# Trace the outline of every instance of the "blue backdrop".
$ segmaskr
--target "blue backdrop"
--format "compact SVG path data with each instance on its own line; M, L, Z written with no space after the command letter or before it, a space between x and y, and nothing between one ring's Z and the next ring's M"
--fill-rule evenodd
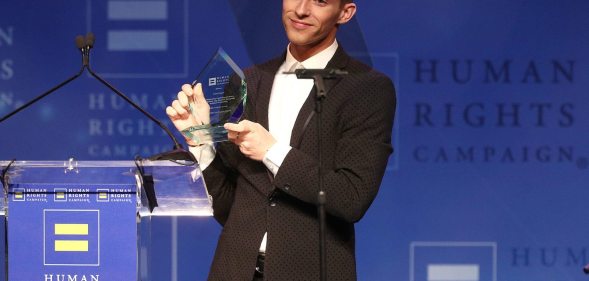
M580 269L588 261L589 227L586 222L589 172L588 90L589 1L522 0L475 1L469 0L359 0L356 20L344 28L339 41L351 53L394 79L398 94L398 111L394 136L395 153L391 160L377 199L357 228L358 270L360 280L386 280L575 281L586 280ZM82 60L73 43L75 35L93 31L98 39L91 58L92 68L163 121L167 119L164 110L178 91L181 84L192 80L220 45L243 67L283 53L286 42L280 22L280 1L104 0L64 1L1 1L0 6L0 116L5 114L78 71ZM137 154L146 156L170 149L170 140L155 126L93 79L86 75L23 112L0 124L0 159L57 160L73 156L82 160L130 160ZM179 263L161 265L154 280L204 280L220 228L211 218L169 220L162 218L156 221L160 233L156 245L164 253L174 253Z

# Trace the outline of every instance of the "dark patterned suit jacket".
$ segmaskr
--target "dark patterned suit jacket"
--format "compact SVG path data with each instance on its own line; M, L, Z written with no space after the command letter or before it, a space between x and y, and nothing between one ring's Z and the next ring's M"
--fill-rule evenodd
M286 157L274 179L263 163L246 158L233 143L224 143L218 146L215 160L203 173L209 192L213 198L214 217L223 225L208 280L252 280L259 248L264 232L268 233L265 270L265 279L278 281L297 280L319 280L319 235L316 208L318 185L318 133L322 142L323 165L322 170L323 188L326 192L327 231L326 236L327 280L356 280L354 223L361 219L377 194L391 150L391 134L396 102L394 87L390 79L348 56L340 46L327 67L341 69L350 73L342 79L326 80L327 95L323 108L323 132L316 131L314 107L315 88L311 92L301 109L294 126L290 144L293 148ZM246 70L248 93L246 118L268 128L268 107L274 76L286 57L283 56Z

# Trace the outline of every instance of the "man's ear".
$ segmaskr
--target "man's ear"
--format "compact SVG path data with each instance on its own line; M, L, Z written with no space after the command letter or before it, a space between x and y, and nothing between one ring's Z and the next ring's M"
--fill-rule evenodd
M356 12L356 4L354 3L348 3L343 6L337 23L340 24L344 24L348 22L352 19Z

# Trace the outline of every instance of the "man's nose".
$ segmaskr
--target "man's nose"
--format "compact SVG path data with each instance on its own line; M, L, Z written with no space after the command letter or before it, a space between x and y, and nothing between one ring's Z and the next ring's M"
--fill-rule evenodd
M300 0L298 4L295 11L297 15L297 16L302 17L308 16L310 13L310 9L311 1L313 0Z

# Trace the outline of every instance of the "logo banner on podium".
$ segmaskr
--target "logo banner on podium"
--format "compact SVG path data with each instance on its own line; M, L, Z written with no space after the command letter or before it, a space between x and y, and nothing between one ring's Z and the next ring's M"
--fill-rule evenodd
M137 260L136 187L135 183L111 185L49 184L11 184L9 204L11 222L8 227L9 280L20 281L38 280L43 281L80 280L94 281L105 280L137 280Z

